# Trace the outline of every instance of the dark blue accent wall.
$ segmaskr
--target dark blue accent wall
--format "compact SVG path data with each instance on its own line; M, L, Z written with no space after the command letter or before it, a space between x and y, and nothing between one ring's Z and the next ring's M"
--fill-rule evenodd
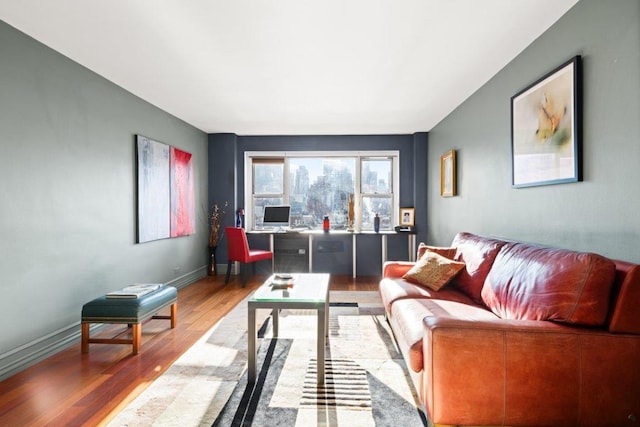
M427 207L428 179L428 133L424 132L412 134L413 140L413 152L411 160L413 164L413 182L411 199L416 210L415 223L418 231L417 240L427 242ZM439 181L432 182L431 188L431 192L435 191L439 193Z
M248 151L356 151L397 150L400 154L400 189L399 202L401 207L416 207L416 224L418 228L418 242L426 233L426 220L427 132L405 135L332 135L310 136L238 136L234 134L209 134L209 198L210 204L229 201L230 205L227 220L228 225L233 225L234 210L245 206L244 193L244 154ZM371 250L364 245L357 245L358 275L373 275L380 274L380 254L372 256ZM406 248L406 238L401 236L400 240L392 239L393 243L389 245L389 259L404 259L408 256ZM221 242L218 252L218 263L226 261L226 243ZM257 239L256 244L264 247L264 239Z
M236 156L237 144L237 135L233 134L211 134L208 138L208 158L210 167L208 181L208 197L209 215L214 204L218 204L225 212L223 222L223 226L233 226L235 223L235 206L239 206L236 199L237 173L237 167L234 160ZM226 242L222 236L217 252L217 263L226 262L227 255ZM225 203L228 205L224 208Z

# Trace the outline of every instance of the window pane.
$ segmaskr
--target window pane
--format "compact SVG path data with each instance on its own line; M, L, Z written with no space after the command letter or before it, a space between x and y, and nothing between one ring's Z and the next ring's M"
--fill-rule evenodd
M284 191L284 163L260 163L254 162L253 165L254 167L253 174L254 179L253 194L282 194Z
M283 198L265 198L255 197L254 200L254 207L253 211L254 223L256 227L262 227L263 225L264 206L276 206L283 205Z
M388 194L392 192L392 160L384 157L379 159L362 159L361 182L362 193L367 194L384 193Z
M374 230L374 218L377 212L380 218L380 230L390 230L392 227L392 222L393 214L391 202L392 201L391 197L379 197L363 196L362 201L362 230Z
M294 226L304 226L310 228L321 228L323 216L329 215L333 229L347 229L348 194L354 193L355 189L354 179L356 162L356 158L289 158L289 165L291 220Z

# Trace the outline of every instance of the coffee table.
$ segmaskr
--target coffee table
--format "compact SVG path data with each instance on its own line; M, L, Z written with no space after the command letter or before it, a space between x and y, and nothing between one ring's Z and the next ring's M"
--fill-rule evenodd
M294 273L291 280L292 285L284 289L274 289L271 285L277 275L273 275L248 299L248 383L255 383L256 378L257 350L256 309L272 309L273 337L278 337L278 318L280 309L312 309L318 312L317 329L317 384L322 385L325 380L325 347L328 334L329 300L329 274L318 274Z

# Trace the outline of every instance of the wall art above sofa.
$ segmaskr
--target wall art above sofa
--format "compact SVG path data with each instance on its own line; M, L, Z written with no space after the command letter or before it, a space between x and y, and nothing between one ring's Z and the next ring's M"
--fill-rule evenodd
M581 56L576 56L532 84L511 98L512 168L512 183L514 188L581 181L580 151L581 145Z

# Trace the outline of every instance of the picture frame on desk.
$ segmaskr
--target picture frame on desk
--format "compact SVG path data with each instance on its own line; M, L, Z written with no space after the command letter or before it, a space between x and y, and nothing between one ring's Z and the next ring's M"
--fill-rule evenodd
M415 209L413 208L400 208L400 225L405 226L414 226L415 224Z

